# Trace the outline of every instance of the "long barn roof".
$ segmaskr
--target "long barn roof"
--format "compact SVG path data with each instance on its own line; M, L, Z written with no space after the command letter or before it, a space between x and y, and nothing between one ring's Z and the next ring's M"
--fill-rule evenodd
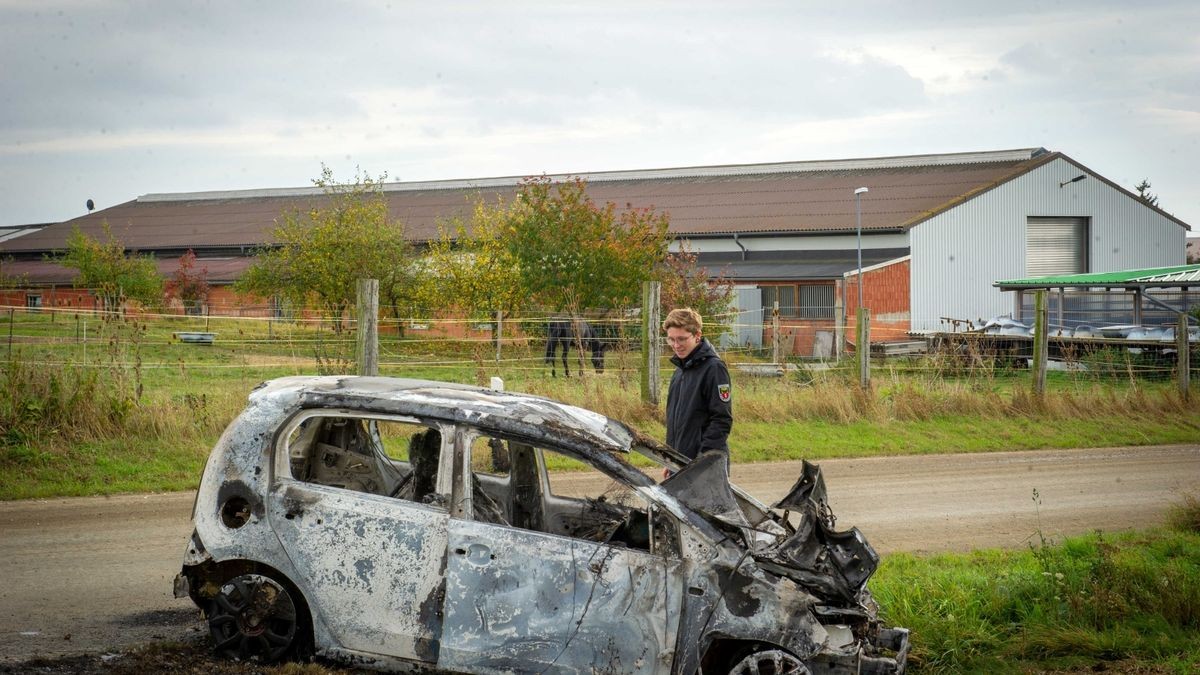
M901 231L1062 155L1037 148L1018 150L805 162L698 167L575 174L587 181L589 195L598 203L614 202L617 206L651 207L669 213L672 233L678 237L846 232L855 230L854 188L867 185L871 191L862 201L862 226L865 231ZM197 249L249 249L272 242L271 231L282 212L318 206L326 199L320 190L312 187L242 191L151 194L0 243L0 252L13 254L61 250L73 226L99 238L105 221L128 248L141 251ZM469 216L473 205L480 198L490 203L513 198L522 176L385 184L383 188L391 216L403 222L410 240L425 241L436 238L441 220Z

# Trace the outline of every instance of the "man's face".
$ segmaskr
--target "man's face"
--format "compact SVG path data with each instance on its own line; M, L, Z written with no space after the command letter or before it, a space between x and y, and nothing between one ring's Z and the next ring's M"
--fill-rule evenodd
M676 356L682 359L691 353L699 344L701 340L701 336L699 333L693 334L681 328L671 327L666 330L667 341Z

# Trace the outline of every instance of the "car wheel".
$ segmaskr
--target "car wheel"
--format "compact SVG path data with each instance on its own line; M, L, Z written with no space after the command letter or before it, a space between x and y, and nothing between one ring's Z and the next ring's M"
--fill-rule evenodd
M298 603L289 590L272 578L259 574L242 574L225 582L210 603L207 617L217 656L270 663L280 661L296 651L303 633Z
M729 671L729 675L809 675L810 671L799 659L783 650L773 649L752 652L734 664Z

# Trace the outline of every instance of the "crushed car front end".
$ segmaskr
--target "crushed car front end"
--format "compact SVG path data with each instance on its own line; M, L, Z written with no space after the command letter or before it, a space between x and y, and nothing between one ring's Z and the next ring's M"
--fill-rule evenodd
M662 485L664 491L705 522L692 524L717 544L715 553L689 585L689 603L685 610L688 625L683 629L684 663L695 660L701 672L740 673L774 672L891 675L905 672L909 647L908 629L884 626L878 617L878 607L865 584L878 565L878 556L858 530L835 531L820 468L804 461L802 474L788 494L769 509L729 485L727 463L721 454L701 455Z

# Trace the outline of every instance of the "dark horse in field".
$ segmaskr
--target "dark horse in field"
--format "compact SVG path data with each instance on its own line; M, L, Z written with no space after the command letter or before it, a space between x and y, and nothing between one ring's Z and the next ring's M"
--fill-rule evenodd
M604 356L607 346L593 327L585 320L553 319L548 324L545 360L551 367L552 376L556 376L555 365L555 356L560 346L562 351L561 359L564 368L565 376L569 377L568 352L573 344L578 344L591 352L591 361L597 373L604 372Z

